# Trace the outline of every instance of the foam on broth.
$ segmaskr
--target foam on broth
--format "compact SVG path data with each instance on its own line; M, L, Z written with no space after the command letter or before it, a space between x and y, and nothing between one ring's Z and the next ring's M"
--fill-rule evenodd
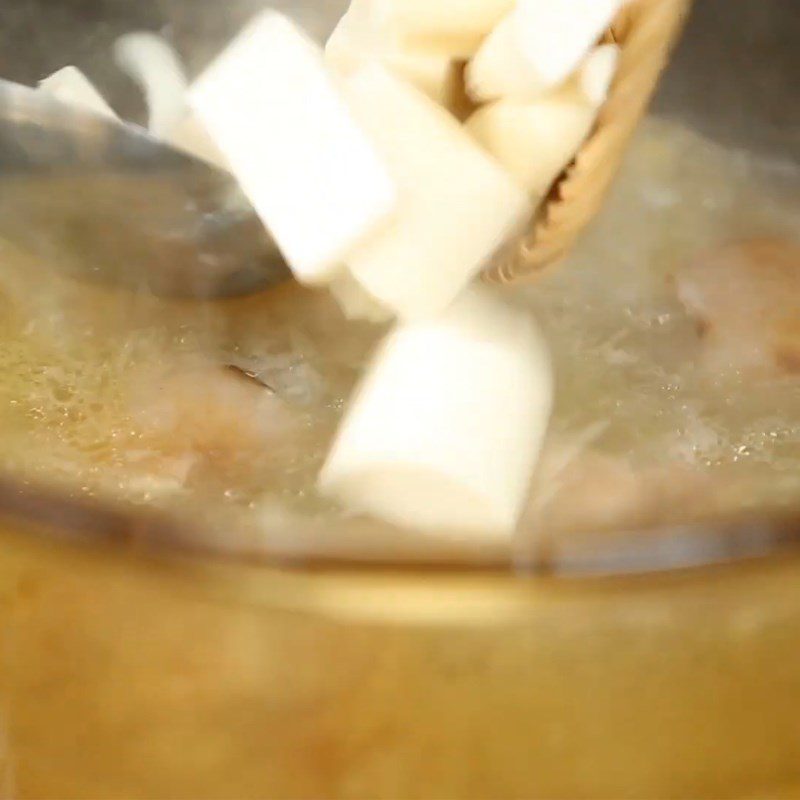
M259 297L208 304L171 302L72 283L0 242L0 431L4 442L0 468L32 481L55 483L73 493L158 506L204 522L218 544L246 541L248 547L339 552L416 549L428 540L396 533L372 521L351 519L317 497L312 486L341 409L381 329L345 322L328 296L289 285ZM696 325L679 303L670 275L703 248L750 235L793 236L800 207L800 170L720 147L672 124L650 121L641 131L606 209L567 265L535 287L517 291L537 310L554 352L559 390L552 430L520 537L635 524L681 513L727 510L763 503L790 503L800 498L800 377L709 372L700 362Z

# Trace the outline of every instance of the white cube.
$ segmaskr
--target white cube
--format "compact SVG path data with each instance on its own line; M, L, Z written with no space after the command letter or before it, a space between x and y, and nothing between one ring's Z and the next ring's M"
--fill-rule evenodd
M118 120L117 116L97 89L81 71L73 66L68 66L61 69L39 82L39 90L44 93L65 104L75 106L98 115Z
M455 90L457 74L456 64L447 54L402 44L393 40L387 41L360 16L351 11L342 18L326 43L325 56L327 64L340 75L346 77L372 61L378 61L399 77L410 82L440 105L449 107Z
M534 101L508 98L490 103L478 109L466 122L466 128L484 148L506 168L537 200L547 193L555 179L573 159L594 126L599 108L605 100L617 64L618 48L614 45L605 45L594 50L584 61L581 67L566 84Z
M467 88L475 102L486 102L502 98L533 99L545 91L563 82L573 73L624 4L625 0L518 0L516 7L487 38L467 68Z
M386 36L406 43L424 47L458 58L466 59L473 55L486 37L498 23L514 6L514 0L368 0L368 9L373 19Z
M322 50L282 14L267 11L256 18L198 80L189 93L190 103L274 238L299 281L314 284L334 278L348 252L388 221L397 199L394 183L368 137L361 131L325 67Z
M391 223L348 254L347 265L367 291L403 319L440 313L484 267L498 248L530 218L533 209L525 191L505 170L480 148L450 114L379 66L369 65L345 82L345 93L357 121L371 138L391 172L399 190L397 213Z
M381 345L373 363L351 402L319 480L320 490L336 498L351 510L368 513L400 526L473 537L506 538L513 533L527 497L529 485L548 424L552 403L553 383L547 347L529 314L502 301L487 288L477 287L469 290L440 316L398 326Z

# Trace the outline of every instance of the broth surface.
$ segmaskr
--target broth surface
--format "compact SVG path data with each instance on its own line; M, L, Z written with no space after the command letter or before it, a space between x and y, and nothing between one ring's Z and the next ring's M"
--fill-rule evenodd
M383 329L345 322L329 297L290 284L259 297L214 303L177 303L71 282L0 242L0 432L4 442L0 468L30 481L53 483L71 493L155 506L203 523L197 534L222 547L296 552L400 554L462 547L349 516L317 497L313 484L345 401ZM514 291L535 309L553 349L558 387L555 416L516 546L575 531L613 529L751 507L795 503L800 495L800 374L708 364L698 326L679 299L675 276L702 252L751 237L793 238L800 209L800 171L795 164L769 161L722 147L670 123L651 120L642 129L604 212L566 265L536 286Z

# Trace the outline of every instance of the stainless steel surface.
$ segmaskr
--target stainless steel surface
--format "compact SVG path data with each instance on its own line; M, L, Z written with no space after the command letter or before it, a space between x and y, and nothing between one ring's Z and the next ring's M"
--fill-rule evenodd
M795 0L695 0L688 28L661 85L654 107L655 112L679 119L720 142L795 161L800 160L800 104L797 92L797 80L800 73L800 4Z
M287 279L289 270L251 207L228 175L157 142L136 126L122 126L110 120L62 104L18 84L0 81L0 236L41 258L46 265L70 274L165 295L207 298L245 294Z

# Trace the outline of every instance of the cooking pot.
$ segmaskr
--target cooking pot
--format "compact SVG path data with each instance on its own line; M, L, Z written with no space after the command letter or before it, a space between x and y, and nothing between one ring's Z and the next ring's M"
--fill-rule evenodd
M210 798L441 798L800 797L800 560L792 553L800 524L785 519L774 542L730 563L636 575L555 575L499 565L466 567L275 563L194 552L181 546L188 538L163 522L81 503L12 482L0 486L0 749L5 796L25 798ZM727 144L794 159L800 154L800 105L796 100L800 15L787 0L699 0L655 105L655 112L680 119ZM135 91L112 66L107 50L117 35L135 28L163 29L177 44L194 74L262 3L258 0L12 0L0 6L0 73L27 84L70 62L84 69L125 115L139 119L144 114ZM339 0L282 0L277 4L322 38L342 10Z

